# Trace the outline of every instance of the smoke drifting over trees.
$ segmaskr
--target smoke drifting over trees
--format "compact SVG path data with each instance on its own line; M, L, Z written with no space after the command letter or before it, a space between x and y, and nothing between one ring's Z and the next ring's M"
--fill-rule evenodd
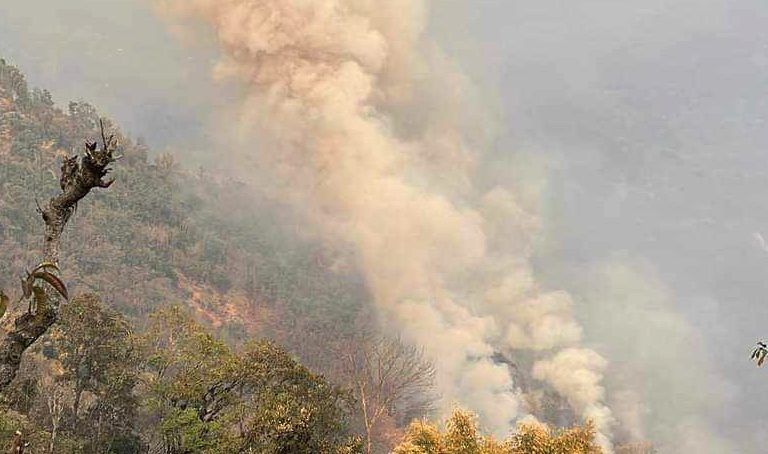
M592 418L602 445L652 438L661 452L762 452L761 418L765 400L744 393L765 381L737 353L764 335L765 253L754 240L764 228L764 87L764 5L712 0L612 5L590 0L569 8L543 2L212 1L104 2L77 0L71 5L8 1L8 13L0 17L0 52L53 92L27 90L28 100L3 100L0 139L3 178L0 194L1 287L13 297L18 271L31 267L39 254L33 196L46 201L63 154L94 133L95 110L84 103L62 104L67 121L50 109L69 98L94 100L133 134L148 136L150 145L125 138L125 168L116 170L127 181L81 206L66 244L93 240L97 250L74 246L62 254L72 295L94 292L143 330L147 315L166 303L183 304L217 336L236 346L256 335L273 338L333 383L345 383L344 365L326 352L342 352L362 318L375 318L374 332L422 351L435 368L435 422L460 403L479 414L481 429L502 436L528 414L563 427ZM385 417L377 444L400 440L403 413ZM69 401L67 392L55 391L44 421ZM65 409L58 421L58 440L67 443L70 420ZM361 420L352 417L352 430L363 434ZM108 34L87 25L105 23ZM61 386L37 380L45 390Z
M537 378L554 386L586 417L596 422L605 449L609 450L612 416L605 404L601 378L604 361L594 352L578 347L582 331L572 316L570 296L563 292L548 292L537 284L530 268L528 246L535 231L537 213L526 211L511 190L500 186L483 195L475 189L470 174L480 150L472 150L459 106L463 88L458 83L450 93L438 94L428 103L451 111L423 111L420 123L407 125L408 131L397 131L402 117L422 99L414 94L417 79L462 80L447 64L439 64L424 35L426 2L355 3L340 1L288 2L214 1L158 2L159 11L172 18L201 18L212 27L224 54L216 69L218 77L233 77L246 85L247 97L239 109L238 132L263 139L267 153L240 147L241 160L255 154L274 177L270 185L310 223L325 242L340 248L352 247L350 258L363 272L385 327L401 334L435 361L444 414L455 401L470 406L493 431L503 435L524 412L508 367L493 360L494 353L531 349L539 362L533 367ZM434 183L447 168L453 181Z

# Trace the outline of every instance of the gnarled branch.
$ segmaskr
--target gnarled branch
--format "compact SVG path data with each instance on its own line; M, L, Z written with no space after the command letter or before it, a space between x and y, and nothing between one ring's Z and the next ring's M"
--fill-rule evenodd
M57 276L47 271L46 272L57 279L42 279L36 286L37 274L41 267L48 267L58 274L60 239L65 226L74 212L78 202L82 199L94 188L109 188L114 180L104 180L110 170L109 166L118 159L114 154L115 143L114 136L107 137L104 133L104 123L100 120L102 145L98 150L95 142L86 142L84 155L80 159L76 156L65 159L62 165L60 181L61 193L51 198L46 205L37 207L45 224L43 257L40 265L22 281L22 295L17 302L21 303L24 299L31 299L29 309L23 308L18 304L8 310L0 321L0 390L4 389L14 378L19 368L22 354L58 320L58 307L61 300L67 296L66 288L61 289L51 285L59 281ZM36 305L35 311L31 310L33 301Z

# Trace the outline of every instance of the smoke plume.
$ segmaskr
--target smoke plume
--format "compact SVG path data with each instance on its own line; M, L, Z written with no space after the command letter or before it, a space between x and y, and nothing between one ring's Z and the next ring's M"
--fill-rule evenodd
M223 56L215 70L216 76L241 82L245 88L237 119L241 137L257 137L258 146L241 146L243 162L254 162L269 187L306 219L308 227L327 243L346 252L364 274L385 327L421 346L436 361L444 410L457 403L477 411L487 429L504 434L526 413L507 366L493 361L494 353L529 350L537 359L532 371L534 377L548 383L566 398L576 411L596 422L604 446L610 450L611 412L603 403L602 373L607 364L597 353L579 346L582 331L572 315L573 301L567 293L539 288L530 264L531 247L540 227L534 204L522 202L510 188L498 187L486 192L472 187L474 165L485 128L475 122L481 115L465 107L464 77L424 38L427 2L414 0L158 0L157 9L173 19L200 19L214 31Z

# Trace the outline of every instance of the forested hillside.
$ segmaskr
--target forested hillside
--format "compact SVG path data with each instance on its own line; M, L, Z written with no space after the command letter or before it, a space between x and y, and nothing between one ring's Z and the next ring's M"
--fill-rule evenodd
M124 156L114 168L116 184L107 191L95 193L79 206L62 240L62 267L71 294L95 293L112 309L124 315L140 330L147 324L149 314L159 308L180 303L211 329L236 346L255 334L287 341L296 352L324 364L331 357L321 357L319 334L333 332L334 337L352 325L360 306L362 291L351 279L331 278L320 265L321 253L276 227L269 207L253 211L253 202L239 198L239 183L208 176L205 169L187 170L169 154L151 157L146 146L117 132L119 153ZM60 159L80 151L86 138L97 138L99 116L95 108L83 102L70 102L65 110L57 107L47 91L28 88L24 75L3 60L0 64L0 288L11 296L18 291L18 276L34 265L41 255L43 225L34 207L57 189ZM117 129L107 122L108 129Z
M523 427L521 433L502 444L480 435L470 415L458 412L443 433L424 422L408 424L431 414L434 369L421 352L380 331L367 309L365 285L354 272L334 270L322 249L293 229L276 206L246 197L243 185L168 154L153 154L146 145L119 132L117 125L105 120L106 128L116 133L120 159L114 166L115 184L81 202L63 235L60 268L73 299L62 306L60 322L26 352L19 375L3 395L0 443L11 443L15 431L21 430L30 452L275 453L388 452L398 444L397 453L598 453L590 426L559 434L535 424ZM58 189L60 160L81 151L85 139L98 138L100 114L86 102L72 102L62 109L46 90L30 89L20 71L0 59L0 288L13 297L20 292L18 276L35 265L41 255L43 224L35 207ZM544 421L573 423L557 395L543 396L530 401Z
M63 243L62 259L68 285L76 293L97 290L112 307L141 322L158 305L180 302L192 305L201 317L217 327L226 327L234 336L251 329L282 329L281 320L310 317L307 323L325 322L340 328L355 314L365 293L352 277L332 276L322 267L322 253L291 233L277 227L269 206L254 207L254 202L241 197L240 184L208 174L204 168L189 170L170 154L151 157L147 147L118 133L119 153L125 156L114 169L117 183L109 190L95 194L76 212ZM29 267L40 252L42 225L35 210L36 199L42 201L57 189L59 160L82 149L84 139L98 137L98 112L82 101L69 103L66 110L56 107L48 91L28 88L22 73L3 62L0 66L0 195L0 283L5 289L16 285L18 273Z

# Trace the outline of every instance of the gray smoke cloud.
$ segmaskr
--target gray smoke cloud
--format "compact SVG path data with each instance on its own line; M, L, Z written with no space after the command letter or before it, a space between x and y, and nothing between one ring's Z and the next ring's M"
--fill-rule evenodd
M487 428L501 435L511 430L516 418L523 416L510 370L492 359L499 349L542 351L533 373L567 397L577 411L595 422L606 452L610 452L611 414L603 402L602 373L605 361L594 351L577 347L582 334L573 317L570 296L563 292L546 292L533 280L528 255L531 217L508 189L497 187L484 196L473 187L471 173L483 150L473 150L466 136L462 112L453 104L465 98L462 78L430 44L423 33L427 23L427 2L354 2L343 0L281 1L171 1L155 2L164 17L201 19L213 29L224 56L214 70L218 79L233 79L246 86L246 97L239 107L237 130L245 137L260 138L268 152L259 153L253 147L239 146L241 161L257 155L258 165L270 173L269 186L308 220L323 241L352 247L352 257L365 276L386 330L399 332L426 351L436 363L444 414L455 402L476 411ZM422 81L447 81L453 81L449 92L413 95ZM404 120L413 116L411 108L421 102L446 109L420 112L422 120L415 124ZM507 241L492 236L516 230L522 233L510 247L490 250L487 242L503 247ZM449 169L454 180L440 182L444 169ZM481 298L474 298L468 288L479 287ZM485 199L486 215L475 205Z
M719 376L707 357L705 334L697 330L674 306L674 296L646 263L619 254L580 272L579 291L585 298L580 314L585 321L585 329L592 339L601 340L600 351L612 359L607 384L612 391L609 398L623 429L630 436L636 439L654 438L662 453L687 452L714 453L729 452L744 452L744 446L737 440L730 441L708 416L729 405L729 384Z

